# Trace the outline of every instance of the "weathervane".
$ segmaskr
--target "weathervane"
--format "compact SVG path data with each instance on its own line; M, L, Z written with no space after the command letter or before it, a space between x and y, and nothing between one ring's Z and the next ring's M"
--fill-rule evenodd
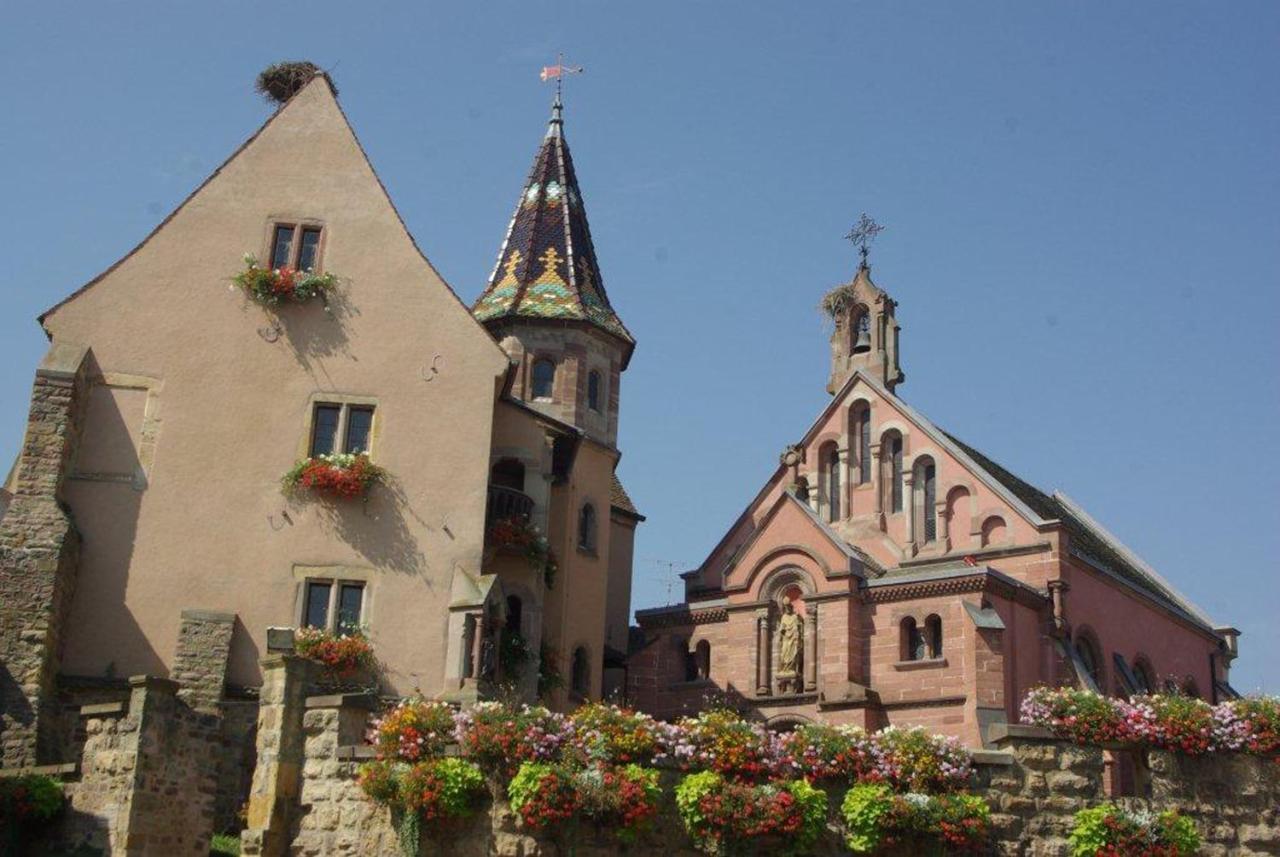
M564 75L582 73L584 67L566 66L563 59L563 53L558 53L556 65L543 67L540 74L542 82L554 79L556 83L556 105L561 104L562 88Z
M864 268L868 266L867 261L869 250L869 246L884 228L873 220L864 212L845 238L858 246L861 257L861 264Z

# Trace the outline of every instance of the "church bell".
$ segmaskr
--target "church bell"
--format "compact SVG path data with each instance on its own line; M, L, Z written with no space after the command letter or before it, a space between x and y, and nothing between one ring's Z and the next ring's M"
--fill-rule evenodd
M871 351L871 343L869 331L866 327L859 325L858 335L853 348L853 354L862 354Z

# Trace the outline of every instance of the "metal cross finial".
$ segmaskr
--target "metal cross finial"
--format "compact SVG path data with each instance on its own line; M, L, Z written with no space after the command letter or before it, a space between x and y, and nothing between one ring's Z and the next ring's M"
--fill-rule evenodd
M864 212L856 223L845 237L859 247L863 267L867 267L867 259L869 252L869 246L884 228L873 220Z

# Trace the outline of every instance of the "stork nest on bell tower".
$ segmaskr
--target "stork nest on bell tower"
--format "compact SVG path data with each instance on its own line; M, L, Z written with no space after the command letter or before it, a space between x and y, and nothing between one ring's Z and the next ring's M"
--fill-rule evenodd
M842 284L828 291L823 297L818 308L831 319L836 320L845 315L858 303L853 284Z

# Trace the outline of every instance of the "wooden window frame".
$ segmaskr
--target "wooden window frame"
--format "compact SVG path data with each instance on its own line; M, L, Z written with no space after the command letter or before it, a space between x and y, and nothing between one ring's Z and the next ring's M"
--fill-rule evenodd
M529 373L529 396L532 401L548 402L555 400L556 382L559 369L557 361L549 356L539 355L534 358L530 364ZM538 367L543 362L551 367L550 389L548 395L538 395L536 374Z

